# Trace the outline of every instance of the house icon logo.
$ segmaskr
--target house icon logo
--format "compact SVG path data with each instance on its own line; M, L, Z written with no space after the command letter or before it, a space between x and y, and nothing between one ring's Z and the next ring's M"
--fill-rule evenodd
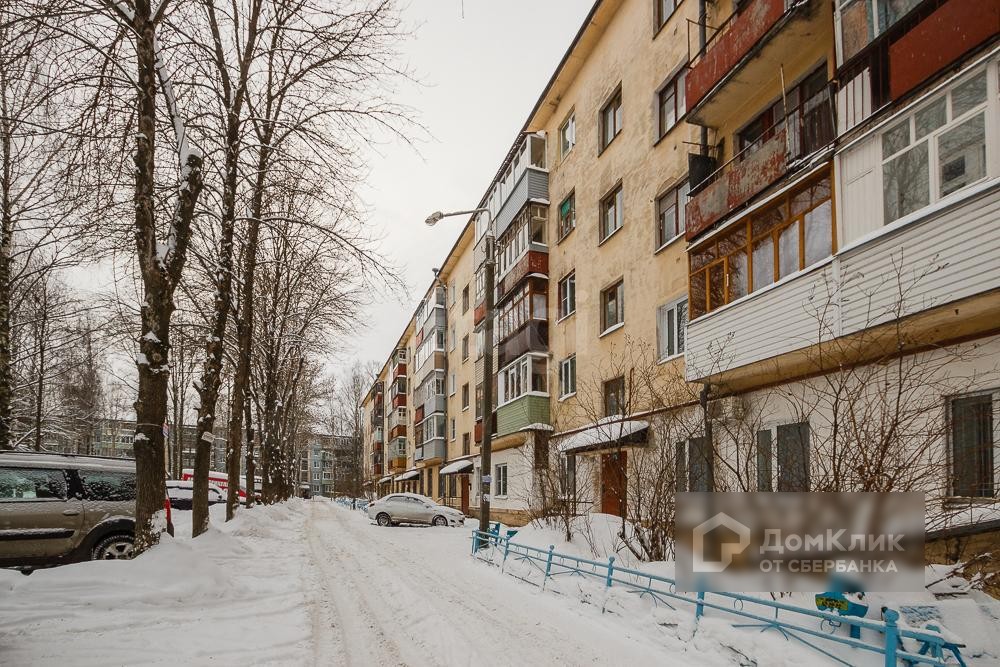
M693 531L693 559L692 568L693 572L707 573L712 572L722 572L730 565L734 557L744 551L750 543L750 528L726 514L720 512L695 527ZM722 543L718 560L706 560L706 535L719 528L723 528L734 534L737 539Z

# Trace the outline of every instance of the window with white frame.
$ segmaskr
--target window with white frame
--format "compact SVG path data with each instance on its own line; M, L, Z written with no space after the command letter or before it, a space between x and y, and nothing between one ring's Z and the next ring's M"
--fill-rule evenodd
M656 27L658 31L661 28L673 14L681 0L654 0L656 12Z
M995 498L1000 482L1000 471L997 466L997 448L1000 444L1000 389L952 398L949 402L949 427L951 470L951 492L954 496Z
M456 347L457 341L456 328L454 324L450 328L449 337L448 335L449 345L449 351L454 351Z
M559 128L560 148L560 158L565 158L575 145L576 142L575 113L571 113Z
M756 435L756 466L758 491L810 491L810 427L808 421L785 424L781 424L759 430Z
M547 396L547 357L539 354L526 354L504 368L498 375L498 405L505 405L525 395L531 394Z
M560 399L576 393L576 355L574 354L561 361L559 367L559 387Z
M548 207L540 204L531 204L522 211L514 220L509 228L497 241L497 276L502 276L517 264L520 259L526 254L533 244L542 246L546 245L546 236L545 232L548 218Z
M455 442L457 435L457 431L456 420L453 416L450 420L450 440Z
M456 373L452 372L449 376L449 390L448 392L450 396L455 395L457 388Z
M683 234L686 229L686 206L690 186L686 178L684 182L662 194L656 201L657 235L656 241L658 250L664 246L673 239Z
M559 310L559 318L563 318L575 312L576 308L575 287L575 270L559 281L558 286Z
M882 134L883 211L886 224L929 205L941 198L986 178L988 170L987 159L986 124L988 101L988 85L986 69L981 69L893 123Z
M508 494L508 465L504 463L502 464L496 464L494 468L495 472L493 483L493 487L494 495L501 497L506 497Z
M669 130L673 128L686 112L685 83L687 68L683 67L681 71L662 87L657 93L658 123L659 137L663 137Z
M687 298L678 301L662 305L657 310L657 351L659 360L664 360L684 352L685 340L685 329L687 321Z
M603 241L609 237L615 232L623 226L623 190L620 183L608 194L601 200L600 207L600 240Z

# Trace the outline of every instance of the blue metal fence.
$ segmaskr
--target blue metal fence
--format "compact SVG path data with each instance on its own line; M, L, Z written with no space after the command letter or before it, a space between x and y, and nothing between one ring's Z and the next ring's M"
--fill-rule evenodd
M845 616L737 593L684 593L677 590L675 581L669 578L618 565L613 555L603 562L555 552L554 546L543 549L513 542L510 536L474 530L472 536L472 556L500 567L501 571L543 589L558 576L581 577L602 582L606 589L616 586L673 609L676 604L693 606L696 619L700 619L709 610L739 617L733 626L777 630L787 639L793 639L839 663L849 666L855 664L844 657L848 652L833 653L837 645L882 656L886 667L895 667L899 664L943 667L948 664L966 665L957 646L939 632L927 629L920 630L898 625L899 612L883 607L881 621ZM507 571L508 562L525 563L526 574ZM836 633L841 626L849 630L856 627L855 638Z

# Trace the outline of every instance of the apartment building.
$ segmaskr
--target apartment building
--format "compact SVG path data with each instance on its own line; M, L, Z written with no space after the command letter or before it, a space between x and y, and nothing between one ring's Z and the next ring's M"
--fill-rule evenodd
M603 512L649 523L660 519L638 506L676 490L927 490L946 500L995 497L1000 481L997 459L1000 387L1000 8L972 0L598 0L553 74L479 204L489 212L472 217L446 259L396 350L422 350L412 383L419 391L396 419L396 465L385 467L380 489L416 488L473 514L479 506L481 473L491 474L493 517L515 524L549 511ZM491 231L496 241L495 375L484 377L482 327L487 318L483 270ZM493 431L493 469L481 471L478 453L484 427ZM388 388L399 376L390 360L379 379ZM483 406L482 387L494 381L494 406ZM377 382L365 404L377 422ZM398 427L405 414L418 431Z
M688 154L700 134L684 120L690 22L697 17L698 2L598 2L529 118L528 128L550 138L547 146L552 223L549 227L548 267L552 285L548 310L549 378L553 443L547 451L568 478L549 489L545 503L561 497L576 503L575 512L592 510L621 516L638 478L629 459L634 447L649 447L658 439L645 420L635 420L624 434L622 419L655 407L639 396L640 374L647 379L673 377L683 385L684 324L687 318L687 274L684 231L688 178Z
M693 60L685 83L688 118L709 128L713 149L695 158L706 177L693 180L688 210L689 318L686 341L687 379L705 386L717 430L742 431L741 437L717 436L717 460L741 458L749 464L728 470L718 484L761 490L927 490L933 498L994 497L1000 480L996 463L1000 343L1000 116L998 93L1000 10L997 4L962 0L828 0L712 3L706 23L720 27ZM701 477L689 480L693 488L707 488Z

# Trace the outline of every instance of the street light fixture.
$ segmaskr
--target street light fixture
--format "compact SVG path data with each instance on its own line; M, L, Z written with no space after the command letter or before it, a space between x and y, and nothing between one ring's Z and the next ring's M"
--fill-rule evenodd
M481 452L480 489L481 489L479 530L488 532L490 519L492 432L493 377L493 336L495 297L495 241L493 219L489 209L482 208L446 213L437 210L425 219L427 226L433 226L443 218L464 215L486 214L488 222L484 241L486 254L484 265L485 303L484 334L483 437Z

